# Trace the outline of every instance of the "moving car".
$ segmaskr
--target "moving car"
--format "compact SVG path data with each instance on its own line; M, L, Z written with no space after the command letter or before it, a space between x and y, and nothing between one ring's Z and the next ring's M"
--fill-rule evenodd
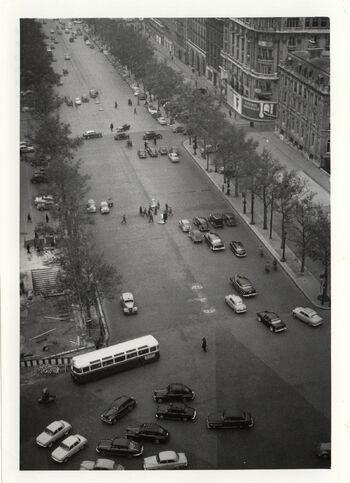
M172 130L173 133L184 133L185 129L184 126L179 125L179 126L174 127Z
M89 199L87 203L87 212L90 213L96 213L97 211L96 203L93 199Z
M243 245L240 241L231 241L230 244L230 248L233 253L238 257L245 257L247 254L245 249Z
M157 444L160 443L166 443L169 439L169 433L166 429L159 425L155 423L144 423L140 425L135 427L126 427L126 437L135 441L142 440L153 442Z
M89 95L91 98L95 98L98 97L98 93L99 94L97 90L95 89L90 89L89 91Z
M157 390L154 391L153 400L159 403L170 401L180 401L184 402L189 400L193 400L195 397L195 393L187 386L181 383L171 383L166 388Z
M188 467L188 463L186 455L183 453L178 453L174 451L169 450L158 453L157 455L145 458L144 459L143 470L171 470L184 469Z
M205 239L207 243L212 251L220 251L225 250L225 245L220 237L217 233L212 232L208 232L206 233L205 234Z
M57 462L62 463L67 462L69 458L79 451L85 447L87 443L87 439L78 434L68 436L65 440L64 439L61 443L51 454L51 458Z
M135 408L136 404L136 400L132 397L127 396L123 395L115 399L110 406L100 417L102 421L108 424L116 424L117 420L128 414L131 410Z
M148 112L151 114L156 114L158 113L158 109L154 106L150 104L148 107Z
M88 130L83 133L83 138L86 139L98 138L102 137L102 132L97 132L93 130Z
M115 461L108 459L100 458L95 461L92 461L86 460L80 463L80 470L125 470L125 468L121 465L120 464L116 464Z
M158 153L155 147L151 146L147 146L146 150L150 157L158 157Z
M236 313L245 313L247 310L247 308L240 297L236 295L232 294L225 296L225 301L228 306Z
M230 281L233 286L238 292L242 297L249 297L256 296L256 291L254 287L247 277L246 277L242 275L238 274L230 278Z
M53 443L62 437L68 435L71 428L71 424L63 420L59 420L53 422L46 427L43 432L39 434L40 435L36 438L36 442L39 446L46 447L51 447Z
M100 206L100 210L101 214L108 214L110 213L110 209L107 201L101 201Z
M145 149L139 149L137 152L139 158L142 159L146 159L147 157L147 153Z
M276 332L274 333L285 331L287 328L285 324L276 313L269 311L265 310L258 313L257 314L257 320L265 325L269 328L271 332Z
M204 238L204 234L202 233L197 229L191 229L189 232L189 236L193 242L194 243L202 243Z
M180 227L183 232L189 232L191 228L191 225L189 220L186 219L182 219L178 221Z
M162 404L158 405L156 412L156 417L160 419L170 419L186 421L194 420L196 417L196 411L194 408L190 407L185 404L181 403L169 403L167 404Z
M129 134L124 131L120 132L117 132L114 136L114 140L126 140L130 138Z
M158 123L161 125L167 125L167 121L164 117L160 116L161 117L157 118Z
M313 327L316 327L323 324L322 319L313 309L305 307L297 307L292 310L292 316L300 320Z
M169 160L173 163L178 163L179 161L179 157L177 153L173 152L169 152L168 155Z
M224 224L223 215L221 214L217 214L210 214L208 220L209 218L209 221L215 229L216 228L224 228Z
M209 229L208 220L204 217L194 217L193 220L194 225L198 227L199 231L204 232L209 231Z
M134 298L132 293L128 292L127 293L123 293L120 298L120 301L122 308L124 314L135 314L138 312L138 308L135 304Z
M212 413L207 416L207 425L208 429L228 429L245 428L249 428L253 427L254 422L252 417L250 413L240 409L226 410L219 413Z
M231 213L227 212L229 213L224 213L223 216L224 222L225 222L227 226L231 226L232 227L237 226L237 221L233 213Z
M174 153L178 155L176 156L180 156L180 152L178 147L176 146L171 146L169 149L169 153Z
M75 105L81 105L82 103L81 97L76 97L74 101Z
M164 146L160 146L158 150L159 154L163 155L167 155L168 153L168 148Z
M153 140L154 138L158 139L162 139L162 134L158 133L157 133L154 131L147 131L143 136L143 140Z
M129 440L126 438L116 436L112 439L107 439L99 441L96 447L96 451L101 454L105 454L114 456L118 456L135 457L140 456L143 452L143 447L140 443L133 441Z

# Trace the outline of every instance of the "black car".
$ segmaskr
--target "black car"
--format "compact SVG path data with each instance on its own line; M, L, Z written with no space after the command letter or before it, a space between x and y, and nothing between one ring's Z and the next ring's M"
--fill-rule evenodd
M147 157L147 151L144 149L139 149L137 152L139 158L142 159L146 159Z
M194 391L193 391L187 386L181 383L171 383L166 388L157 390L154 391L153 399L157 402L161 403L167 401L171 402L172 401L183 401L183 402L194 399L195 395Z
M194 217L193 220L193 224L198 227L198 229L202 232L210 231L209 230L208 220L204 217Z
M146 94L144 93L139 93L138 95L138 99L141 100L146 100L147 98Z
M243 410L230 409L219 413L212 413L208 415L207 420L207 427L210 429L250 428L253 427L253 419L250 413Z
M158 153L156 149L152 146L147 146L146 150L150 157L158 157Z
M265 325L269 328L271 332L281 332L286 330L287 328L285 324L276 313L269 311L264 311L257 313L257 320Z
M161 442L164 443L169 440L169 433L166 429L159 425L155 423L145 423L135 427L126 427L126 437L135 441L142 440L154 442L157 444Z
M114 135L114 140L126 140L130 138L129 134L123 131L124 132L119 132Z
M140 443L133 441L126 439L128 438L119 437L117 436L112 439L100 440L95 448L97 452L104 455L119 456L135 457L140 456L143 452L143 447Z
M98 93L99 94L97 90L95 89L90 89L89 91L89 95L91 98L95 98L98 97Z
M160 404L157 408L156 413L156 417L160 419L170 419L187 421L196 419L196 411L194 408L190 407L185 404L181 403L169 403L167 404Z
M242 297L251 297L256 295L256 291L255 289L247 277L238 274L232 277L230 277L230 281L233 286L238 292Z
M233 253L238 257L245 257L247 254L245 249L243 245L240 241L231 241L230 244L230 248Z
M113 402L107 410L100 417L102 421L108 424L112 424L116 423L118 419L119 419L135 408L136 404L136 400L132 397L125 396L121 396L113 401Z
M46 175L44 174L35 174L31 179L31 183L36 184L43 183L47 183L48 181L48 179Z
M216 228L224 228L224 224L223 215L221 214L210 214L209 217L209 221L215 229Z
M185 130L184 126L179 125L179 126L174 127L172 131L174 133L184 133L185 131Z
M154 138L158 139L162 139L162 134L158 133L157 133L154 131L147 131L143 136L143 140L153 140Z
M224 222L225 222L227 226L231 226L232 227L237 226L237 221L233 213L231 213L227 212L229 213L224 213L223 216Z
M158 150L159 154L163 155L167 155L168 153L168 148L164 146L160 146Z
M85 139L89 139L98 138L102 137L102 132L98 132L93 130L88 130L83 133L83 138Z

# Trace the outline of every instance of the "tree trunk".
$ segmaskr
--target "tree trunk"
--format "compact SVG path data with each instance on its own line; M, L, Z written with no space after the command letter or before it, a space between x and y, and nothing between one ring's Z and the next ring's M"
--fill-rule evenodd
M239 183L238 176L235 176L235 195L233 196L238 197L239 195Z
M321 305L323 305L327 298L328 284L328 253L329 252L325 251L324 262L324 272L323 287L321 301Z
M263 225L263 229L266 230L267 230L267 206L266 193L266 189L264 186L263 191Z
M270 216L270 228L269 239L272 239L273 221L274 202L273 196L271 199Z
M285 223L285 215L283 211L282 214L282 220L281 227L282 231L281 236L281 247L280 247L282 250L284 241Z
M253 225L255 224L254 217L254 203L255 199L254 192L252 189L251 194L251 219L250 224Z
M301 267L300 272L303 273L305 272L305 260L306 250L305 233L305 228L303 228L302 233L302 245L301 262Z

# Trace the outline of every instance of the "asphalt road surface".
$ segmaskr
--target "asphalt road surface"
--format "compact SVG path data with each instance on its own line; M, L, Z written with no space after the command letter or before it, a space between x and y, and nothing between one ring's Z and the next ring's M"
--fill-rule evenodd
M183 136L171 133L171 127L160 127L141 104L134 115L135 100L130 89L98 49L87 48L81 36L72 44L68 42L68 35L62 34L54 53L58 73L66 65L69 71L59 92L72 98L85 94L93 87L100 91L100 105L94 102L71 108L63 105L60 113L62 121L70 123L73 135L80 135L87 129L101 130L104 137L85 142L78 152L83 171L91 176L89 197L99 202L112 196L115 204L109 215L94 214L95 223L91 229L98 251L103 252L108 263L114 264L123 279L116 291L116 299L104 302L112 343L150 333L159 340L161 353L159 362L79 387L74 385L68 374L53 379L50 388L59 397L52 407L42 408L35 403L40 384L21 387L21 469L77 469L82 459L96 459L95 445L99 439L123 434L126 426L154 420L156 404L152 401L153 390L172 382L183 382L196 391L196 397L191 405L197 409L198 416L195 422L162 422L172 435L166 448L186 452L191 469L230 469L323 468L328 466L316 457L316 445L330 439L330 313L323 311L324 325L315 330L292 318L291 311L295 306L307 306L309 302L282 271L266 274L255 236L243 222L234 228L225 227L220 232L227 248L230 240L243 241L249 255L243 259L236 258L228 248L224 252L212 253L206 244L194 245L178 226L178 220L228 210L225 200L182 147ZM49 451L35 446L35 436L52 420L64 418L71 422L74 431L88 437L88 447L62 467L50 459ZM250 430L208 431L205 420L207 413L231 407L241 407L252 412L256 424ZM257 289L258 296L247 301L248 313L236 316L224 303L224 296L235 292L228 279L237 272L248 276ZM180 147L180 164L173 164L165 157L138 159L137 146L143 146L142 133L152 129L164 134L159 144ZM133 395L138 402L136 409L114 426L104 425L98 417L112 400L122 394ZM162 210L166 202L175 212L165 225L158 224L159 213L151 224L139 215L139 205L147 206L152 197L159 200ZM288 325L285 333L273 334L256 320L256 312L267 309L277 312ZM123 317L119 302L120 292L133 291L140 313L131 317ZM109 130L110 121L116 126L126 123L131 124L132 149L126 148L125 141L115 141ZM129 469L142 469L142 457L119 462ZM159 450L157 446L145 443L145 457L154 454ZM201 352L201 339L204 335L208 340L208 353ZM127 106L127 98L133 98L134 107ZM67 51L71 56L71 61L63 61ZM124 213L128 224L120 224ZM114 100L118 100L118 109L114 109ZM47 33L51 27L49 21L45 28Z

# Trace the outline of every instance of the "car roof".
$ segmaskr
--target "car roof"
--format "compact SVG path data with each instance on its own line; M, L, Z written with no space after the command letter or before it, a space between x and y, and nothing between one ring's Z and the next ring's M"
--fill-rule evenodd
M84 132L87 134L90 133L95 133L95 131L93 130L88 130Z
M129 446L129 440L126 438L120 437L116 437L111 440L112 445L117 445L119 446L124 445Z
M122 296L124 300L133 300L133 294L129 292L125 292L127 293L123 293Z
M303 311L309 315L313 315L317 314L313 309L306 307L299 307L299 309Z
M127 396L124 395L119 397L114 400L111 406L115 406L118 405L118 406L122 404L130 399L130 398L131 397Z
M234 294L230 294L226 296L237 302L242 302L241 296L240 298L238 295Z
M73 444L78 439L78 435L71 435L67 437L63 442L67 445Z
M230 417L234 418L241 417L243 415L244 411L240 409L227 409L229 410L224 410L223 412L226 417Z
M163 451L159 453L158 452L158 456L159 460L167 460L177 458L177 455L175 451L169 450L167 451Z
M62 427L63 424L62 421L55 421L53 422L46 427L52 431L54 431L61 427Z
M181 223L188 224L190 224L190 221L187 219L181 219L181 221L180 219Z

